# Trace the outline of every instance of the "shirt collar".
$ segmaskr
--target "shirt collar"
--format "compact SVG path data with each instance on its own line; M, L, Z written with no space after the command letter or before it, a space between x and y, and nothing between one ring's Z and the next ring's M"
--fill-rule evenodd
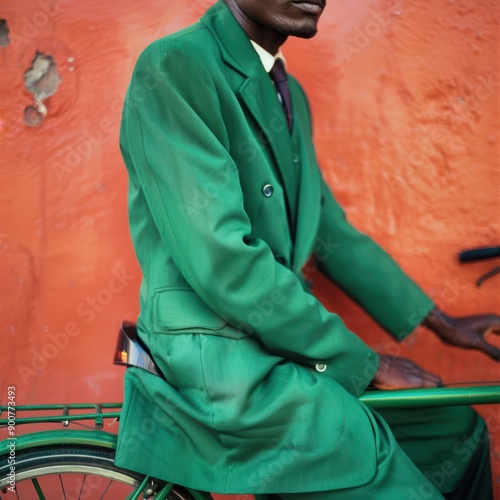
M249 40L256 51L263 65L266 72L269 73L274 65L276 59L281 59L286 66L286 62L280 48L277 54L273 55L267 51L255 42L253 40Z

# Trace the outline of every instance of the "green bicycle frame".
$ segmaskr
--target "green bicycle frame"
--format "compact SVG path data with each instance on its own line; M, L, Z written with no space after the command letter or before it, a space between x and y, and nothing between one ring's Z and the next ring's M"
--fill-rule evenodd
M122 403L105 403L103 404L43 405L25 405L16 407L16 426L24 424L59 423L63 425L63 429L33 432L17 436L16 449L21 450L28 447L37 447L65 443L104 447L112 449L116 448L116 434L102 430L104 419L119 419ZM360 398L363 403L375 409L387 409L463 405L500 404L500 384L490 386L451 387L400 390L394 391L380 391L374 390L365 392ZM67 428L72 421L94 420L94 429L84 430L76 430ZM39 413L48 411L54 414L23 417L17 416L22 412ZM0 441L0 457L8 453L7 439ZM0 428L8 425L8 418L0 418ZM0 406L0 417L9 410L7 406ZM90 412L71 414L76 410L90 410Z

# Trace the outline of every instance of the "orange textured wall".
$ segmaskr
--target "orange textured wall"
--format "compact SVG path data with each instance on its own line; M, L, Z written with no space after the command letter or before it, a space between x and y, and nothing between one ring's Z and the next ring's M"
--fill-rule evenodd
M136 57L148 43L198 19L212 0L177 2L169 0L118 3L93 0L20 0L3 4L0 14L9 23L10 44L0 31L0 223L1 401L5 401L7 385L17 385L17 404L118 400L122 395L122 370L111 366L117 327L123 318L135 319L140 275L129 239L126 209L126 176L119 152L118 135L121 105ZM429 2L425 0L330 0L321 22L319 35L311 41L289 40L284 50L291 72L301 80L312 102L318 155L327 179L353 222L383 245L447 312L454 314L499 311L500 276L476 289L474 279L494 266L493 262L458 266L455 254L464 247L500 244L499 103L499 40L500 4L495 0L457 0ZM499 366L482 355L444 347L428 331L417 331L401 349L338 290L317 278L318 295L369 343L389 352L406 354L448 381L498 379ZM44 102L48 112L45 118L33 108L33 95L24 88L24 75L37 51L53 57L55 64L38 85L38 92L55 93ZM484 407L482 411L494 432L495 478L500 476L500 409ZM41 126L26 126L23 114L28 105L27 119L42 120ZM41 72L51 61L42 59Z

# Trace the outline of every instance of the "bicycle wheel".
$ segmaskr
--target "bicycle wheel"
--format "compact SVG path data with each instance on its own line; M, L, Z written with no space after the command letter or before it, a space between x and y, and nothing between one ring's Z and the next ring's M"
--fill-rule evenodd
M0 499L37 500L125 500L138 489L144 479L142 475L114 466L115 450L97 447L88 447L80 445L56 445L19 451L15 458L16 487L14 492L10 486L8 475L10 468L7 458L0 460ZM185 488L175 485L168 495L168 500L193 500L194 498ZM158 491L165 483L153 482L151 493L140 493L139 499L154 498L154 491Z

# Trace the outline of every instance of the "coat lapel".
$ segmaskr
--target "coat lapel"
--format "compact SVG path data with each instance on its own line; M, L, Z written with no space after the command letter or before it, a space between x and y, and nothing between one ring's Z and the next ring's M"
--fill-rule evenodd
M297 191L296 176L287 170L293 168L291 139L284 114L280 104L273 84L269 76L264 69L258 56L245 33L239 25L225 3L221 0L210 9L202 19L219 43L223 57L226 63L244 76L243 82L237 91L241 99L261 129L260 137L269 143L277 166L277 172L286 194L289 219L291 230L295 222Z
M265 79L258 74L247 79L240 90L240 96L259 125L273 152L278 169L278 176L286 194L289 222L292 230L295 221L297 190L296 177L294 173L289 170L293 168L292 155L292 145L284 113L278 101L274 87L265 71L263 70Z
M295 241L292 263L292 270L298 274L304 266L312 251L315 241L321 215L321 174L317 165L314 147L309 137L312 133L309 112L304 100L299 98L302 91L293 77L289 79L292 96L296 95L295 104L296 127L294 128L292 137L293 145L300 163L298 199L297 203Z
M297 134L297 140L299 144L299 155L301 159L301 164L299 180L300 188L298 194L296 222L296 234L292 265L292 270L298 274L302 269L311 254L315 241L321 214L321 177L318 169L316 166L314 153L310 145L305 144L304 138L302 134Z

